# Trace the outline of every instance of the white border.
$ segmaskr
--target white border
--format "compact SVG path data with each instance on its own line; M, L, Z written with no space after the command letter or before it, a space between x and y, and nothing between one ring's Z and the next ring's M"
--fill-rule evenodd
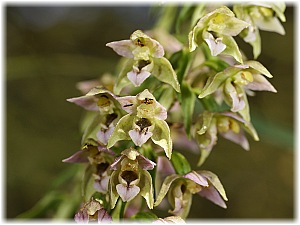
M0 159L1 166L0 179L2 181L2 185L0 185L0 197L1 201L0 206L0 224L10 223L11 224L18 224L21 222L27 224L46 224L50 223L65 224L69 224L61 221L52 221L38 220L26 222L24 221L8 221L4 219L4 202L6 202L6 196L4 195L5 177L5 164L6 166L5 157L6 157L5 152L5 132L6 128L5 113L6 112L5 105L5 54L6 50L5 45L5 27L4 25L5 21L4 8L7 4L14 5L32 5L36 4L41 5L85 5L94 4L92 5L103 4L107 4L114 5L132 3L144 4L157 3L163 4L166 3L175 3L200 2L198 1L182 1L156 0L148 1L150 0L128 1L124 0L112 1L104 1L90 0L86 1L70 0L61 1L57 0L47 1L42 1L34 0L30 1L20 0L8 0L4 1L1 1L0 18L1 35L0 39L2 46L0 68L2 77L0 89L0 104L1 108L0 115L1 132L0 139L1 148ZM291 4L295 6L295 21L294 28L296 36L294 46L298 49L295 52L295 90L295 116L294 121L296 122L295 131L297 137L295 141L295 163L294 161L295 169L295 182L294 195L297 199L295 202L295 218L293 221L289 220L257 220L253 219L249 220L231 220L217 221L207 220L191 221L191 224L200 224L202 225L218 223L216 224L298 224L299 220L299 195L298 191L299 187L299 155L298 151L299 147L298 137L299 133L299 109L300 101L299 96L300 92L299 87L300 87L299 68L299 46L298 41L300 37L300 31L299 8L298 1L284 1L288 4ZM234 1L214 1L217 2L236 2Z

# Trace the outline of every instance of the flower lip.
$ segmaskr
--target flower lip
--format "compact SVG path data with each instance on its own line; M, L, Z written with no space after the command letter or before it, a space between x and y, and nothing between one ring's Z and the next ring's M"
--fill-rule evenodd
M86 210L81 210L83 211L80 211L76 213L74 218L75 222L80 223L88 223L89 219L89 216Z

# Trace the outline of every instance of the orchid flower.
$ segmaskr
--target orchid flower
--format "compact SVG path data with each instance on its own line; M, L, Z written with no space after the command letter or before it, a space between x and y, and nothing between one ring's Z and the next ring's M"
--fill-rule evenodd
M87 144L81 149L83 150L78 151L68 158L64 159L63 162L72 163L88 163L93 167L94 185L94 189L99 192L104 194L107 193L108 189L108 184L110 177L111 172L109 169L110 164L114 161L113 160L115 153L108 149L102 146L96 146L91 144Z
M110 189L110 198L111 208L114 208L118 198L120 196L123 202L127 202L132 200L139 194L144 197L146 201L149 208L152 209L154 200L153 197L153 193L152 178L147 170L152 170L156 164L150 160L146 158L138 152L132 148L125 150L121 152L121 156L115 159L114 163L112 163L110 167L112 171L111 177L109 185Z
M80 97L70 98L66 100L73 103L74 103L79 106L80 106L89 111L98 111L102 114L110 114L114 112L115 104L115 99L114 101L115 96L114 94L100 86L98 86L93 88L85 95Z
M185 221L179 216L170 216L163 218L159 218L151 223L154 224L167 224L169 223L174 224L178 223L176 224L185 224Z
M188 215L192 201L192 194L198 194L202 197L206 198L216 204L223 208L227 207L224 201L227 201L227 197L224 189L220 181L216 175L209 171L203 171L192 171L184 175L180 175L174 174L167 177L164 181L161 188L154 205L155 206L159 205L168 192L168 201L174 209L169 211L169 212L184 219Z
M255 59L260 55L261 51L261 40L259 30L274 32L283 35L285 34L285 30L279 20L280 19L283 23L286 20L284 14L285 8L285 4L281 2L267 2L261 3L243 3L234 5L233 10L238 18L247 22L251 25L243 30L240 34L244 41L252 45L254 57Z
M167 111L160 103L156 101L155 97L146 89L140 93L135 96L131 96L121 97L115 98L118 100L122 107L128 114L122 117L117 124L115 128L108 141L108 148L112 147L114 144L120 140L132 140L136 146L142 146L150 137L154 143L162 147L169 158L171 157L172 149L172 141L170 135L170 130L168 124L164 121L167 117Z
M116 97L114 94L100 86L98 86L93 88L84 96L67 99L67 101L74 103L79 106L80 106L89 111L100 112L93 115L93 119L89 125L91 129L86 129L86 133L88 131L91 133L89 137L84 134L83 142L88 138L97 138L103 145L107 144L108 140L114 129L116 124L120 117L120 113L117 106L118 102L116 101Z
M232 112L239 112L246 121L250 122L249 108L246 91L266 91L277 92L275 88L272 85L263 75L269 78L273 78L270 73L263 65L256 61L248 61L243 65L236 65L229 67L223 71L209 77L205 85L201 91L198 97L203 98L215 92L220 88L224 94L224 101L230 106Z
M238 144L246 150L249 150L249 144L244 131L248 133L252 136L254 140L258 141L259 139L257 134L252 124L246 121L235 113L229 112L216 113L205 111L200 115L197 123L196 123L194 136L197 142L200 149L201 154L200 158L198 162L198 166L202 165L205 160L209 155L214 146L217 143L218 135L219 134L226 139Z
M241 54L237 44L233 38L235 36L239 34L242 30L246 28L250 25L246 22L235 17L234 13L230 9L225 6L223 6L207 14L201 18L193 29L189 34L189 45L190 51L193 51L205 41L211 52L212 56L216 56L222 53L223 54L230 55L235 58L238 62L242 63L243 62Z
M96 221L99 223L110 223L112 222L112 218L99 202L97 200L91 199L90 201L85 203L77 213L76 213L74 218L75 222L80 223L89 223L89 221Z
M130 35L130 40L124 40L111 42L106 44L106 46L110 47L118 54L128 59L125 64L123 69L119 76L116 86L120 86L120 82L124 82L126 75L130 82L136 87L140 86L148 77L152 74L158 79L163 82L170 84L177 92L180 92L179 82L178 84L177 76L170 63L164 56L165 52L163 46L157 41L153 39L144 33L140 30L136 30L135 32Z

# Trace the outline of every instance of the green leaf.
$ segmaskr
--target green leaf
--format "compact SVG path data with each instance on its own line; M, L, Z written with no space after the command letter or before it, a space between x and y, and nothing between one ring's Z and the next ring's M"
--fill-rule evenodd
M203 171L199 171L199 175L200 174L206 177L217 190L226 202L228 200L224 189L222 184L219 179L218 176L210 171L202 170Z
M204 62L204 66L205 65L211 68L217 72L218 72L222 71L228 67L229 67L229 64L226 62L222 60L218 57L211 56L209 59Z
M181 153L177 152L173 152L171 160L171 162L177 174L182 175L186 174L191 171L191 169L190 165L188 161Z
M171 185L176 179L181 178L181 176L177 174L173 174L169 176L165 178L165 179L162 185L159 193L156 199L156 203L155 201L154 206L158 206L166 195Z
M59 204L63 201L64 195L60 192L56 191L52 191L48 193L33 206L30 210L26 211L16 217L19 219L22 219L27 218L25 219L34 218L40 218L44 215L45 216L50 209L56 209Z
M189 50L185 48L181 51L181 56L177 64L176 71L178 78L179 83L181 84L184 78L188 72L189 69L192 62L192 57L194 54L189 52Z
M120 61L121 67L121 69L116 82L114 86L114 93L117 95L119 95L123 88L128 85L131 84L131 81L128 79L127 74L129 72L133 69L134 60L132 59L125 59L127 60Z
M196 6L191 19L191 28L193 28L196 24L199 19L203 16L205 12L206 5L207 4L198 2L197 5L198 6Z
M173 89L166 86L160 86L164 88L163 89L159 97L156 97L157 100L158 98L158 102L164 106L167 111L168 111L168 110L174 102L173 102L175 97L174 92L174 90ZM156 90L155 93L153 94L156 94Z
M124 116L118 121L118 122L113 132L108 141L107 148L111 148L115 143L121 140L129 140L131 139L128 133L132 128L133 126L133 122L135 118L135 115L128 114Z
M177 76L171 64L166 58L162 57L163 58L153 58L154 63L154 67L152 73L155 77L161 81L169 84L178 92L180 92L180 86L177 79Z
M185 4L179 12L179 15L177 17L175 27L176 33L180 33L180 28L186 19L189 17L193 10L193 8L191 4L187 4L186 6Z
M189 84L185 82L182 82L181 89L181 95L179 95L179 99L182 107L184 124L187 135L190 137L190 133L193 115L195 104L196 96L193 91Z
M224 106L220 106L216 101L214 97L215 96L209 95L203 98L199 99L201 103L205 110L211 111L214 112L224 111Z
M150 212L138 212L138 213L132 216L131 219L139 220L148 221L152 221L158 219L158 218L154 213Z
M164 121L163 120L153 119L155 124L154 131L153 129L153 134L151 137L152 141L163 148L166 154L166 155L169 159L171 158L172 150L172 141L168 124Z

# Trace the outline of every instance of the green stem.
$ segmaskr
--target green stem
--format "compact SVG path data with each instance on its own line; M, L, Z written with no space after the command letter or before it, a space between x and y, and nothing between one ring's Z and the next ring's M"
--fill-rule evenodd
M176 17L177 7L175 6L165 6L162 11L161 13L162 13L158 21L154 27L157 28L170 32L171 29L175 18Z
M201 48L205 57L206 60L208 60L212 57L213 57L211 54L210 50L206 44L206 43L203 42L201 45Z
M125 210L127 202L123 202L122 200L122 203L120 211L120 219L124 218Z

